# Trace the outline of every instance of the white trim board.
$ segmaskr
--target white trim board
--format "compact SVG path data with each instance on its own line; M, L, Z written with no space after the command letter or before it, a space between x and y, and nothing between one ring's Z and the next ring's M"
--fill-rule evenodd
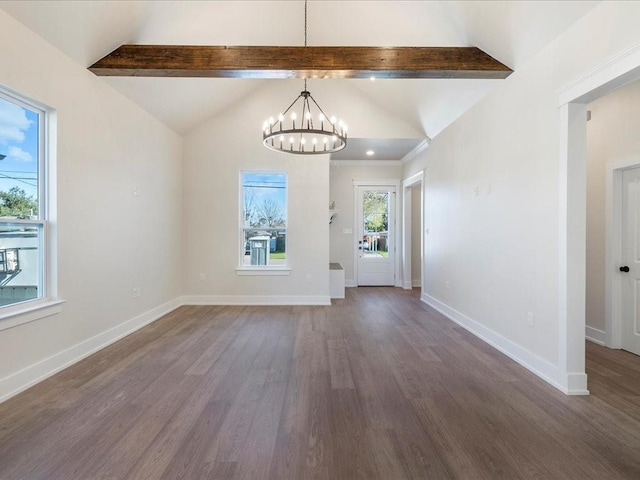
M0 402L4 401L87 357L125 337L176 309L182 305L180 298L176 298L109 329L25 368L0 380Z
M585 334L586 340L599 345L605 346L605 338L606 336L605 331L591 327L587 325L585 328Z
M427 148L432 140L428 135L427 137L413 149L409 152L401 159L401 163L404 165L415 158Z
M637 79L640 74L640 43L635 43L611 58L603 62L583 75L566 84L558 90L558 107L571 102L588 103L620 87Z
M234 306L241 305L266 306L289 305L318 305L322 306L331 305L330 295L265 295L187 295L182 297L182 305L230 305Z
M559 373L558 367L541 358L497 333L489 329L478 322L452 308L427 294L423 293L420 300L441 313L446 317L495 348L551 385L566 394L571 395L587 395L588 391L580 389L565 389L557 380Z

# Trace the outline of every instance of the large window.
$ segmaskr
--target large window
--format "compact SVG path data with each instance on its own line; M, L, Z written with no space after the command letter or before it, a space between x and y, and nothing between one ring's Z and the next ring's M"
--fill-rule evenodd
M0 91L0 307L35 299L45 296L44 285L44 271L45 201L44 162L45 112L19 98Z
M246 172L241 172L241 228L240 263L241 267L256 268L283 267L287 265L287 177L285 173L263 172Z

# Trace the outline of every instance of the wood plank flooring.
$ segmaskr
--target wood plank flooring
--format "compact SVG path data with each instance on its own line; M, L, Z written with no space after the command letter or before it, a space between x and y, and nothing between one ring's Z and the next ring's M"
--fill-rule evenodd
M450 479L640 479L640 356L587 344L587 367L591 397L567 397L419 301L418 292L389 288L353 288L331 307L184 307L0 405L0 479L58 480L93 479Z

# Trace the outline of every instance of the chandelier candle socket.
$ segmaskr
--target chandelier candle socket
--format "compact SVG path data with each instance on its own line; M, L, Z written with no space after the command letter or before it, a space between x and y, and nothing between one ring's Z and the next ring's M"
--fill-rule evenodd
M347 126L344 122L333 117L328 118L312 96L310 92L306 90L306 80L305 88L289 107L275 118L271 116L263 125L263 143L268 148L286 153L299 154L326 154L340 151L346 146L347 138ZM296 107L300 114L296 113Z

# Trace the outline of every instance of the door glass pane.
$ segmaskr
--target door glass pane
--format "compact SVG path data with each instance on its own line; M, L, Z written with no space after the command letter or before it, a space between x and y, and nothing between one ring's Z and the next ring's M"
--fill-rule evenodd
M363 194L363 230L362 249L364 257L387 257L389 249L388 234L389 202L389 192L365 191Z

